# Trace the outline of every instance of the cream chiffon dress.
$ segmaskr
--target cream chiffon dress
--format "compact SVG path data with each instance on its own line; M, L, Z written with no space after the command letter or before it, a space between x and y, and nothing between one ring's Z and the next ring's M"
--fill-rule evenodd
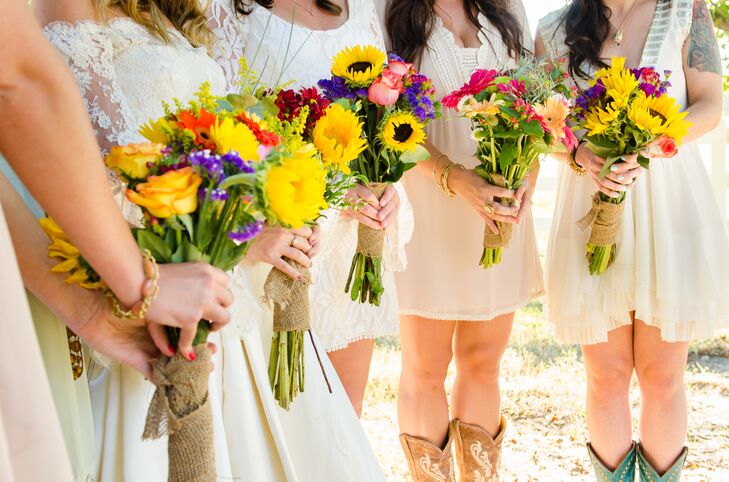
M729 326L729 238L696 142L682 144L676 157L669 159L651 159L649 170L643 173L627 196L617 242L618 250L614 264L601 276L590 276L584 252L590 230L582 231L575 224L591 207L591 197L597 189L588 176L577 177L567 165L560 166L555 211L547 255L547 289L550 318L555 324L559 338L570 343L593 344L607 341L608 331L631 324L630 312L635 311L636 318L660 329L662 339L670 343L713 336L715 329ZM693 2L688 0L659 0L642 55L641 66L655 66L658 72L671 71L669 95L685 106L687 95L681 52L690 30ZM565 34L561 22L564 8L540 20L539 29L549 54L552 58L566 57Z
M3 211L0 205L0 308L0 325L5 334L0 349L0 438L0 480L7 482L50 481L69 482L73 480L72 471L66 451L57 412L52 398L18 267Z
M406 262L404 247L409 240L413 229L412 209L401 183L396 183L401 202L397 221L387 230L384 258L385 272L383 279L384 293L379 307L352 301L344 289L357 242L357 222L340 216L338 212L329 209L321 221L323 249L313 261L313 284L310 289L313 331L317 334L327 352L340 349L357 340L373 338L398 332L398 308L394 272L404 269ZM374 45L384 50L382 34L373 0L348 0L349 16L340 27L330 30L312 30L286 21L253 2L251 15L241 17L236 38L225 54L219 56L224 69L233 86L238 79L239 58L229 55L230 51L242 52L250 67L261 75L261 85L274 87L278 84L293 88L317 86L318 80L331 77L331 59L343 48L358 45Z
M462 197L448 198L430 177L420 172L412 171L406 174L404 183L414 212L415 229L407 250L408 268L396 276L401 313L430 319L480 321L487 320L516 310L529 301L543 294L542 274L531 214L526 216L520 225L515 226L510 244L504 251L502 262L486 271L479 265L485 222ZM418 70L433 80L439 99L462 86L475 69L498 69L514 65L499 33L481 13L478 20L483 27L479 34L480 48L462 48L457 45L452 34L438 17ZM444 109L442 117L425 128L429 140L453 161L473 169L478 163L475 154L478 146L471 136L470 122L453 111ZM526 48L534 50L521 0L513 0L512 10L524 27ZM380 0L378 9L384 16L385 2Z

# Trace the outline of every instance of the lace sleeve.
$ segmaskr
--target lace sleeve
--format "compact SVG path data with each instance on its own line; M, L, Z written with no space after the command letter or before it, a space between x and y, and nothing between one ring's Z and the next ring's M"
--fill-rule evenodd
M377 47L384 51L387 51L381 22L378 13L378 8L374 1L370 0L367 0L364 6L366 7L369 13L367 18L368 28L374 38L378 39L378 43Z
M407 243L411 240L414 228L414 214L405 189L403 182L399 181L393 185L397 191L400 198L400 206L396 221L388 227L387 231L385 249L383 255L383 261L386 269L397 272L404 271L407 265L407 259L405 247Z
M140 137L136 130L137 125L121 89L117 83L113 61L114 47L111 28L90 21L77 23L54 22L44 28L44 32L49 40L61 54L71 70L78 85L103 155L114 145L123 145L140 141ZM124 216L132 224L138 224L142 216L139 208L127 200L125 195L126 185L113 171L107 171L111 189Z
M215 44L213 50L213 57L222 68L225 74L228 91L236 91L240 80L240 63L247 34L247 22L239 18L235 11L231 9L229 0L213 0L210 4L207 14L209 27L215 36Z

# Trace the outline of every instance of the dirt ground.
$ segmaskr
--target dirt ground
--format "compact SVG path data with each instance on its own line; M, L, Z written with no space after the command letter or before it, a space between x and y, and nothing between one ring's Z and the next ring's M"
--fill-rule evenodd
M534 303L518 314L511 343L503 363L502 374L503 408L511 424L505 440L502 470L502 481L537 482L594 481L585 445L587 438L584 410L585 379L579 347L559 344L552 336L541 314L541 304ZM686 381L689 407L689 456L683 479L688 482L729 482L729 334L708 341L692 345ZM390 482L409 480L406 463L397 438L396 401L400 362L399 342L396 337L378 339L363 415L363 423ZM632 405L637 408L639 400L638 388L634 378L631 394ZM453 370L451 366L447 387L452 384Z

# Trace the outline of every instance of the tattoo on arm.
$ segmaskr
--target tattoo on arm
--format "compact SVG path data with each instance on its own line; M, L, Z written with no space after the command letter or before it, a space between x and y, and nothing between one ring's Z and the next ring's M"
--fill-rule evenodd
M722 69L722 63L720 51L716 37L710 13L706 4L705 0L694 0L691 27L688 40L688 56L687 60L688 66L701 72L711 72L721 75Z

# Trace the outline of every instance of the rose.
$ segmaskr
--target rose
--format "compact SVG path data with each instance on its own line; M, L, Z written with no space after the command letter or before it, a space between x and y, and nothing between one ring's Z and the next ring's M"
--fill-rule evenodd
M650 143L642 153L647 157L673 158L678 152L678 144L675 139L667 136L661 136Z
M131 144L124 146L114 146L106 157L105 162L108 167L119 172L129 179L133 179L138 180L145 179L149 172L149 168L159 162L164 145L160 144L144 143L146 144Z
M147 181L136 186L135 190L127 190L127 198L134 203L145 208L151 215L160 218L167 218L172 216L193 213L197 208L198 200L197 191L203 179L190 166L180 169L171 171L159 176L150 176Z
M391 61L388 65L388 70L402 77L408 74L413 74L413 64L400 61Z
M383 106L389 106L395 104L403 90L403 84L401 76L387 69L382 72L381 77L375 80L370 86L368 90L368 99L374 103Z
M660 82L660 77L654 69L650 68L642 68L641 79L644 82L656 85Z

